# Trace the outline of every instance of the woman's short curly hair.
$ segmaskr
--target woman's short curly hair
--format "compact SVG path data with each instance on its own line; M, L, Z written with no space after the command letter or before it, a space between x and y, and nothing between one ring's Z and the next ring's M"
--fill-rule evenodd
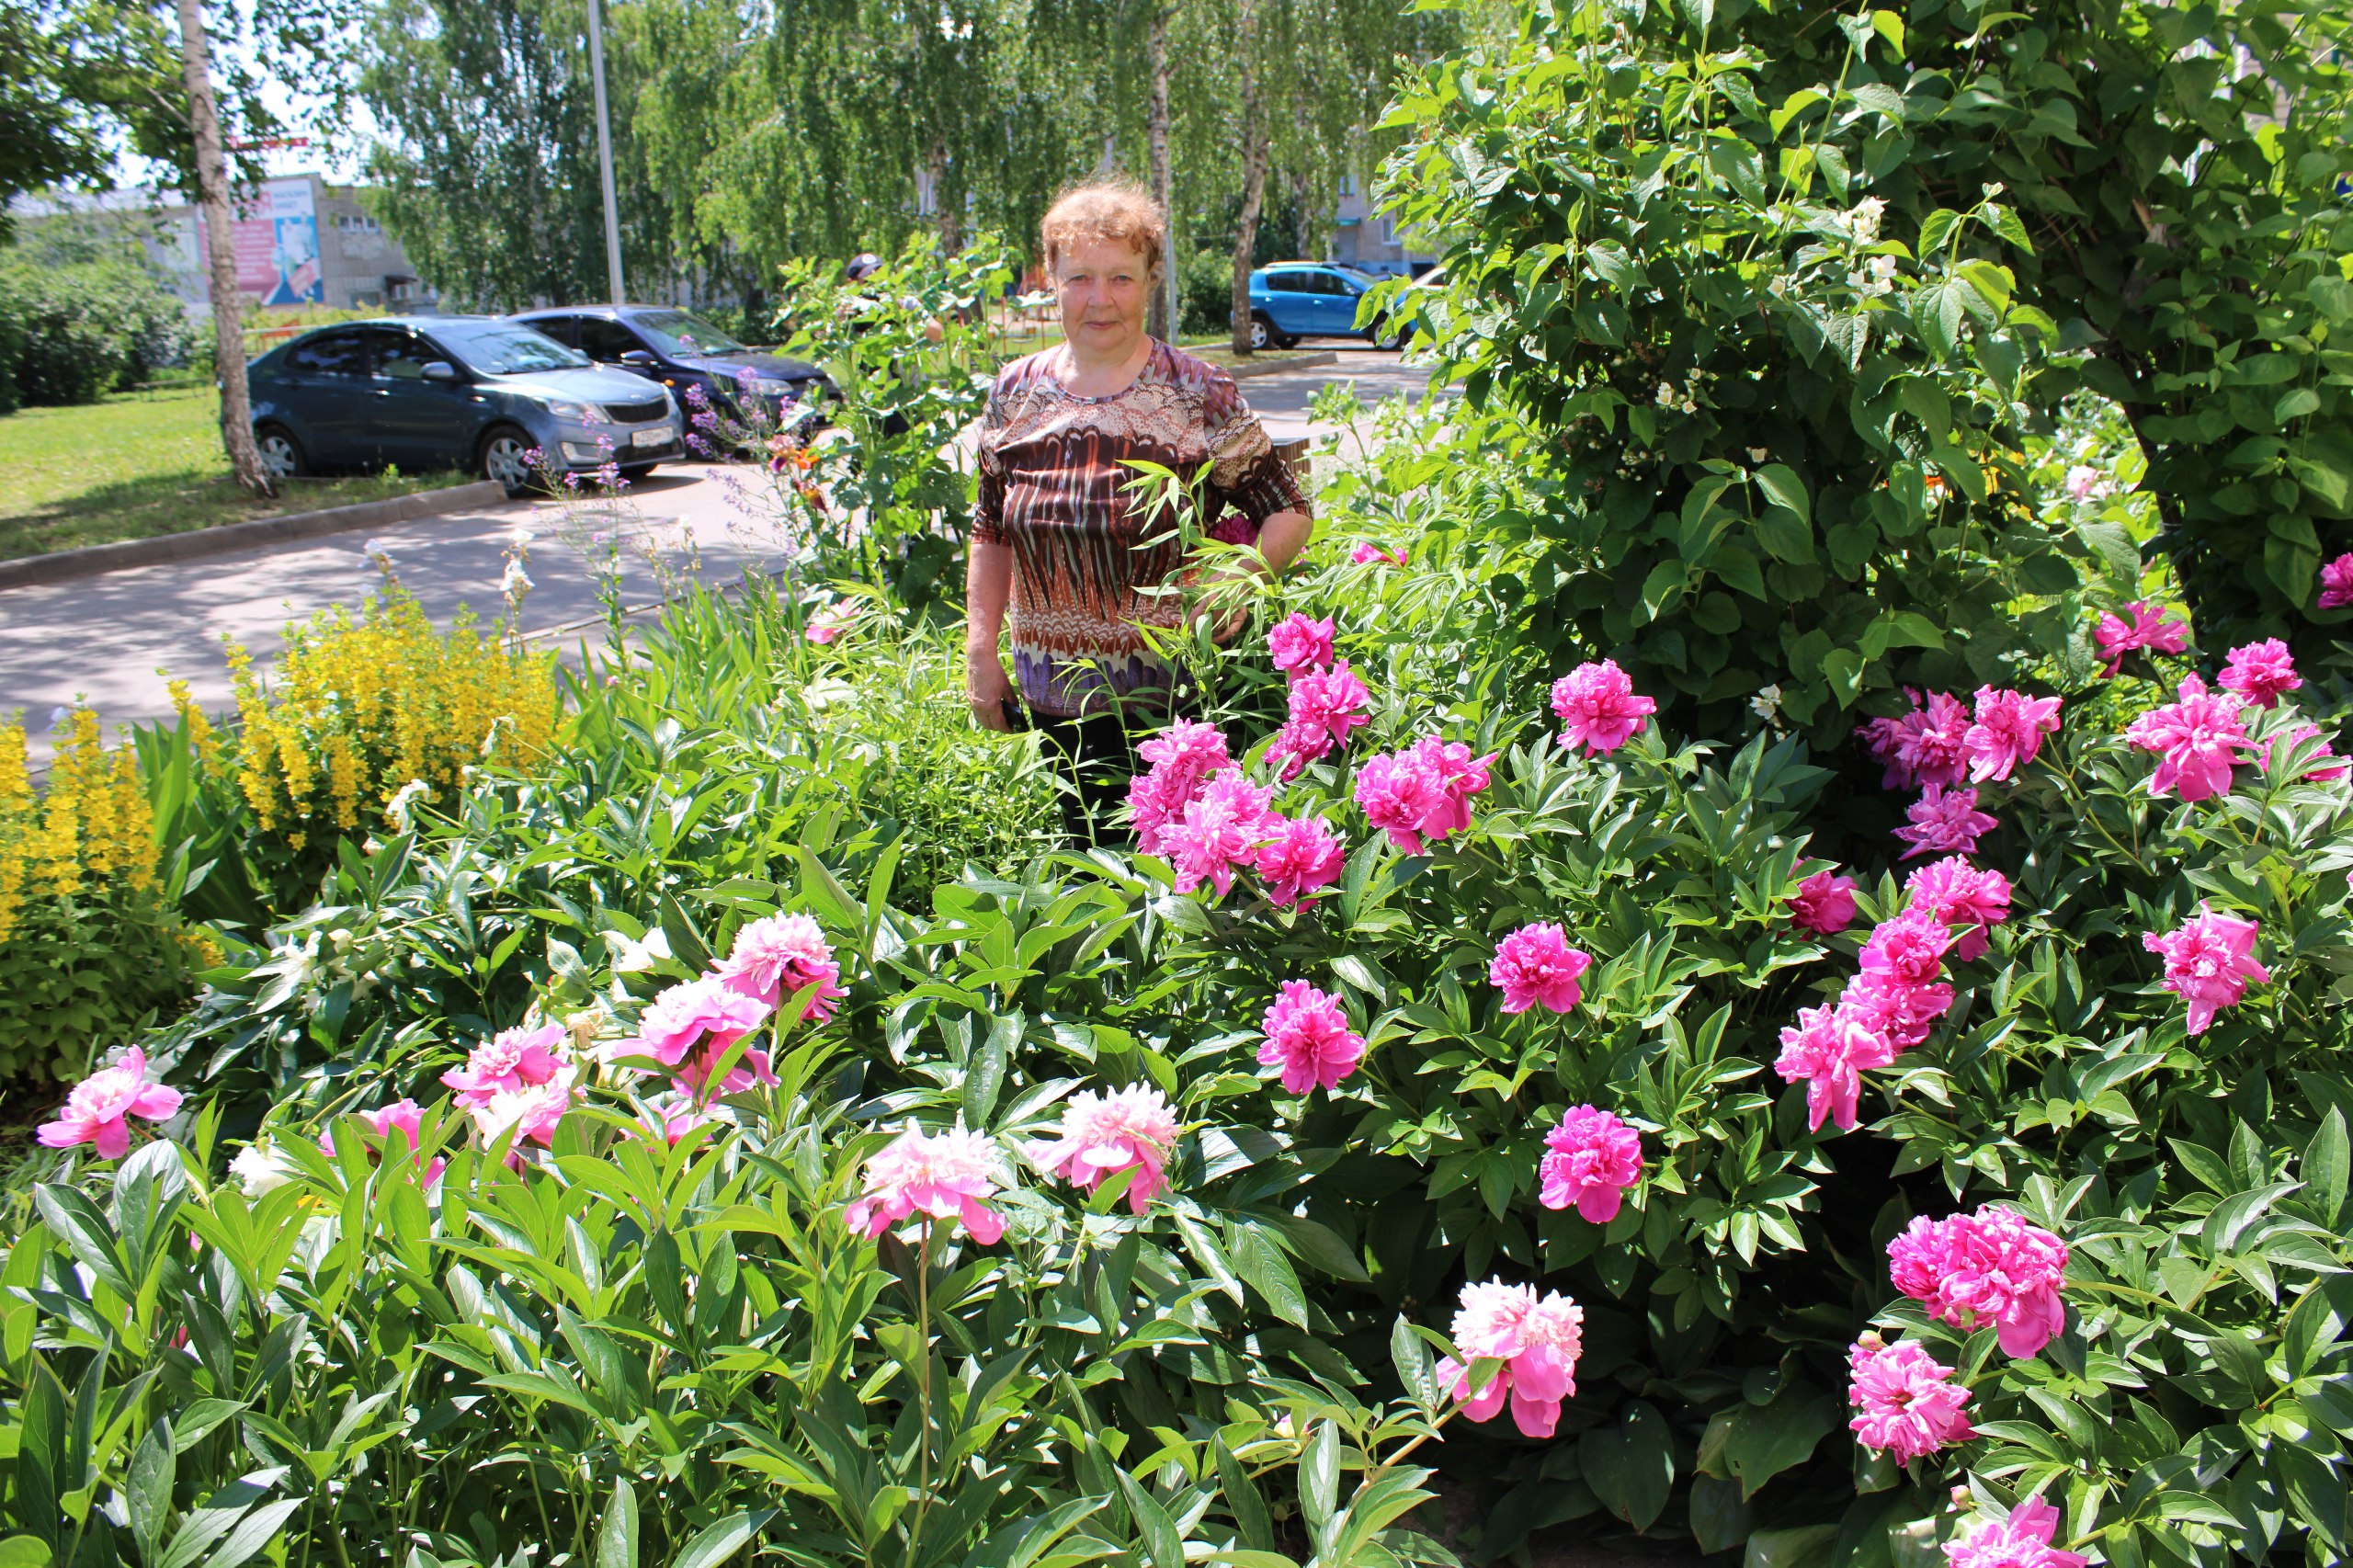
M1083 243L1108 241L1136 249L1144 258L1150 274L1156 278L1164 271L1168 243L1169 221L1165 210L1131 177L1095 178L1065 188L1046 213L1040 227L1045 263L1050 275L1064 252Z

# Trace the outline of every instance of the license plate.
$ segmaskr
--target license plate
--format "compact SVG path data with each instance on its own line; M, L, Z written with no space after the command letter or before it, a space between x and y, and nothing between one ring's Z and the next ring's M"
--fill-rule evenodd
M665 425L660 426L638 430L632 435L632 444L637 447L656 447L668 444L674 439L675 427Z

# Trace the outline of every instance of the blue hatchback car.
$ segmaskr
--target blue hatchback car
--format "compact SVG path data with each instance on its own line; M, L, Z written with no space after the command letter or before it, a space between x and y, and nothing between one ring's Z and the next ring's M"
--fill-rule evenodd
M1358 325L1358 315L1362 296L1382 280L1342 264L1290 262L1273 264L1252 272L1248 282L1252 318L1251 337L1253 348L1289 347L1306 336L1342 336L1364 339L1381 348L1396 347L1403 336L1384 320Z
M275 477L396 464L414 472L452 469L475 473L521 494L536 477L528 455L536 449L556 470L587 473L611 461L628 477L642 476L661 461L684 456L684 420L669 391L629 372L595 367L577 351L511 321L488 317L435 317L353 323L306 333L260 357L247 368L255 428L264 464Z

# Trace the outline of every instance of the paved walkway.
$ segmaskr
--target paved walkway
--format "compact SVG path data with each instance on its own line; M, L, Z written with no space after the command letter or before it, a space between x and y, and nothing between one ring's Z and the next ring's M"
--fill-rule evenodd
M519 618L526 633L544 633L592 620L602 613L592 565L558 536L612 524L571 519L552 502L519 502L208 559L114 572L71 582L0 591L0 713L22 710L37 764L47 756L46 732L51 710L80 699L95 704L106 726L165 719L172 712L161 668L187 682L208 711L231 706L221 640L233 636L265 665L278 651L280 627L331 604L355 604L380 582L365 547L381 544L404 583L438 623L471 607L488 621L505 611L499 586L517 528L533 529L528 570L534 585ZM680 574L694 555L702 581L727 582L746 567L775 567L785 554L750 501L764 479L758 468L691 463L654 473L634 489L635 515L622 529ZM1342 347L1337 365L1245 380L1243 390L1277 440L1327 433L1308 419L1309 398L1328 381L1352 380L1367 402L1424 391L1427 373L1400 366L1396 355ZM658 600L662 589L654 569L633 553L621 575L624 604L637 608Z

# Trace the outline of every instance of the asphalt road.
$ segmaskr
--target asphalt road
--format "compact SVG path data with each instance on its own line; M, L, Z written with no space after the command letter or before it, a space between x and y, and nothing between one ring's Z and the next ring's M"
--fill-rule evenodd
M659 602L665 578L728 582L747 566L776 570L789 558L785 546L760 520L758 468L688 463L653 473L631 492L631 506L610 517L585 517L553 502L519 502L218 557L109 573L67 583L0 590L0 714L21 710L39 766L52 710L79 699L95 704L107 728L170 717L165 675L186 680L208 711L232 706L222 639L234 638L265 667L279 650L281 627L332 604L356 604L381 581L366 547L381 546L404 584L439 624L470 607L487 621L506 611L500 586L518 529L530 531L521 630L567 645L595 634L601 606L591 555L607 551L590 541L585 554L565 540L608 530L626 543L620 582L624 605L634 608ZM1366 402L1425 391L1427 372L1400 365L1397 355L1340 347L1337 364L1244 380L1242 390L1276 440L1329 433L1310 422L1308 403L1319 386L1349 380Z

